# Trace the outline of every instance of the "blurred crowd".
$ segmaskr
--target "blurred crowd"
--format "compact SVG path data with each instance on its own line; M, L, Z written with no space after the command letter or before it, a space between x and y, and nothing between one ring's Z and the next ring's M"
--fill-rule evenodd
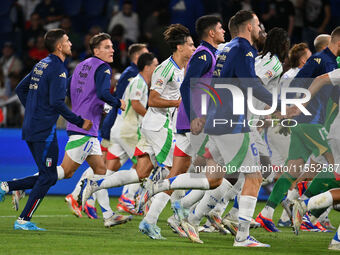
M120 74L130 63L127 54L127 49L132 43L139 42L147 43L150 51L154 52L160 62L170 55L170 50L163 39L163 32L169 24L180 23L189 28L197 44L199 43L195 32L195 22L198 17L208 14L216 14L222 17L225 27L230 17L240 10L251 10L255 12L268 31L274 27L284 28L288 33L292 43L307 42L310 48L314 51L313 40L318 34L329 33L335 26L340 25L340 0L335 0L0 0L0 127L21 127L22 122L23 110L16 98L14 90L19 81L31 70L35 63L47 56L48 52L44 46L44 35L47 30L59 27L65 30L68 34L72 43L72 58L68 59L66 63L71 73L74 67L81 61L90 56L90 50L88 44L89 38L99 32L108 32L112 37L114 48L113 78L115 83ZM230 39L230 35L226 33L226 41Z

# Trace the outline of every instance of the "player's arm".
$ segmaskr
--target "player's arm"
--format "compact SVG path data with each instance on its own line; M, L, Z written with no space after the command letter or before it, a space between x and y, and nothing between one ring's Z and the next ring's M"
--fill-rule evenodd
M151 107L165 108L172 107L178 107L180 104L181 100L168 100L161 98L161 95L155 90L151 90L150 92L148 104Z
M134 110L140 115L143 116L145 115L147 110L146 109L140 102L139 100L131 100L131 105Z
M192 58L190 62L189 68L188 68L183 81L181 85L180 89L182 100L186 114L187 114L188 118L195 119L197 115L196 114L192 109L191 105L190 104L190 79L193 78L199 78L201 77L208 72L211 67L212 63L211 55L207 52L206 51L202 51L197 53L196 53Z
M335 69L333 71L319 76L314 79L308 90L309 90L311 94L311 98L313 98L318 91L323 87L326 85L331 84L335 86L340 86L340 69Z
M141 102L144 92L142 91L146 88L140 84L138 80L134 80L134 82L132 82L128 85L131 86L130 91L130 95L131 105L134 110L140 115L143 116L145 115L147 110Z
M26 106L27 96L28 94L31 77L31 73L30 73L24 77L19 83L15 90L16 94L17 94L19 99L21 103L24 107Z
M95 77L96 91L97 97L106 103L112 106L113 107L121 108L121 106L125 106L125 104L123 105L124 100L121 100L114 96L110 93L111 79L111 71L107 66L103 64L103 65L99 66L95 73Z
M71 111L67 106L65 103L66 89L67 83L67 79L66 77L62 77L58 74L63 72L64 71L56 69L58 70L50 70L49 76L48 78L50 82L49 87L49 102L50 104L55 110L58 113L62 116L69 122L78 126L79 127L83 127L84 121L81 116L78 116Z

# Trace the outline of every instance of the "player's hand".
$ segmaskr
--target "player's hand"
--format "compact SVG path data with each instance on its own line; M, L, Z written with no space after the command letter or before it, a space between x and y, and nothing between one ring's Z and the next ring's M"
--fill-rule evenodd
M84 124L83 122L82 129L83 129L87 131L91 129L93 124L91 120L84 119Z
M125 111L126 108L126 104L124 100L120 99L121 105L120 109L123 111Z
M286 114L288 118L294 117L300 114L301 112L301 111L295 104L294 106L288 107L286 109Z
M206 119L204 118L197 118L191 121L191 130L192 134L197 135L201 133L204 127Z
M177 99L179 100L173 100L174 104L173 107L174 107L178 108L181 102L181 99Z

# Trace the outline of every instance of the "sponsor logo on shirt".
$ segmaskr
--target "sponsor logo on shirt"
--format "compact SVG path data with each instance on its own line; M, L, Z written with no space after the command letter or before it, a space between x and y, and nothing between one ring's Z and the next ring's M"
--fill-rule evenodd
M59 77L66 78L67 78L66 75L66 73L64 72L60 74Z
M248 52L246 55L246 56L254 58L252 57L254 57L252 53L253 52Z
M273 77L273 73L269 70L265 73L265 77L269 79L269 78Z
M108 69L103 73L106 73L110 75L111 73L109 69Z
M160 86L160 88L163 84L163 80L162 79L158 79L155 84L155 86Z
M321 58L314 58L314 62L315 60L319 65L321 62Z
M206 61L206 55L203 55L198 58L205 61Z

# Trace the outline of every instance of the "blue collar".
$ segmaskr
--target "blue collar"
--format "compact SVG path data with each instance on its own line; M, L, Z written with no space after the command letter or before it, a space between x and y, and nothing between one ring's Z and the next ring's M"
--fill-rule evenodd
M201 45L207 47L209 50L210 48L210 50L214 55L216 52L218 50L209 43L203 40L201 41Z
M181 70L181 69L173 59L171 55L170 57L170 61L174 64L174 66L180 70Z

